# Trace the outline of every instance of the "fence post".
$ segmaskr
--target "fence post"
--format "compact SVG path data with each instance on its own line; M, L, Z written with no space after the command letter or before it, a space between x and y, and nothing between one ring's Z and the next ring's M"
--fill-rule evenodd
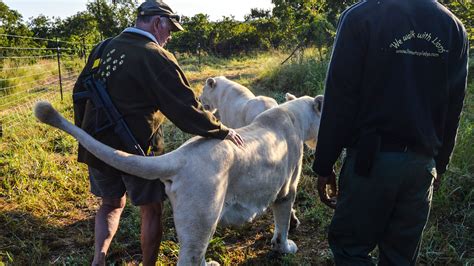
M61 54L61 50L58 39L56 39L57 49L57 55L58 69L59 81L60 89L61 101L63 101L63 92L62 83L61 66L61 60L60 62Z
M84 60L85 66L87 63L86 51L85 38L82 38L82 55Z
M198 66L200 69L201 65L201 57L200 48L201 46L199 42L197 47L198 55Z

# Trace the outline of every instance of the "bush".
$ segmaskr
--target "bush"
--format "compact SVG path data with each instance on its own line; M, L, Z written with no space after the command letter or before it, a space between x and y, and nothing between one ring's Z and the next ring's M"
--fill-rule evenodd
M300 57L281 65L280 64L271 66L260 74L260 76L257 85L273 91L278 90L295 94L297 96L308 95L315 96L324 92L324 82L328 64L328 60L321 61L317 59L316 53L316 49L310 49L304 52L304 57L300 55Z

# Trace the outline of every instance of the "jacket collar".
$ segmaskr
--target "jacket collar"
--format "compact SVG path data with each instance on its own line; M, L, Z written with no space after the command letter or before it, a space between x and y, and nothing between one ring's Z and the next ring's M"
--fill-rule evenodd
M130 33L134 33L142 35L150 39L154 42L158 44L159 46L159 44L156 38L150 33L146 31L133 27L129 27L125 29L124 29L122 33L126 33L126 32Z

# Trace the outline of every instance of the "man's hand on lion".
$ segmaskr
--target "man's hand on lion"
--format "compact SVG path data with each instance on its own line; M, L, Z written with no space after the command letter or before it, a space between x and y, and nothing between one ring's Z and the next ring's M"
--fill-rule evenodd
M229 129L229 132L225 139L232 141L234 144L240 148L244 148L244 141L242 137L234 130L233 129Z
M331 174L328 176L318 176L317 188L320 199L323 203L333 209L335 209L337 201L338 190L336 180L336 175L334 171L334 169Z

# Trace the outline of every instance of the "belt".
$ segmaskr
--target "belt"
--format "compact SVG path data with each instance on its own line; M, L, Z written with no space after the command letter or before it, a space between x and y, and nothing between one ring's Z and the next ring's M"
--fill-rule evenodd
M401 143L391 142L386 142L382 141L380 144L380 151L383 152L406 152L410 150L411 150L409 145Z
M420 154L427 154L426 150L422 147L418 145L412 145L401 142L394 141L392 140L382 139L380 145L380 149L378 149L382 152L407 152L409 151L414 152Z

